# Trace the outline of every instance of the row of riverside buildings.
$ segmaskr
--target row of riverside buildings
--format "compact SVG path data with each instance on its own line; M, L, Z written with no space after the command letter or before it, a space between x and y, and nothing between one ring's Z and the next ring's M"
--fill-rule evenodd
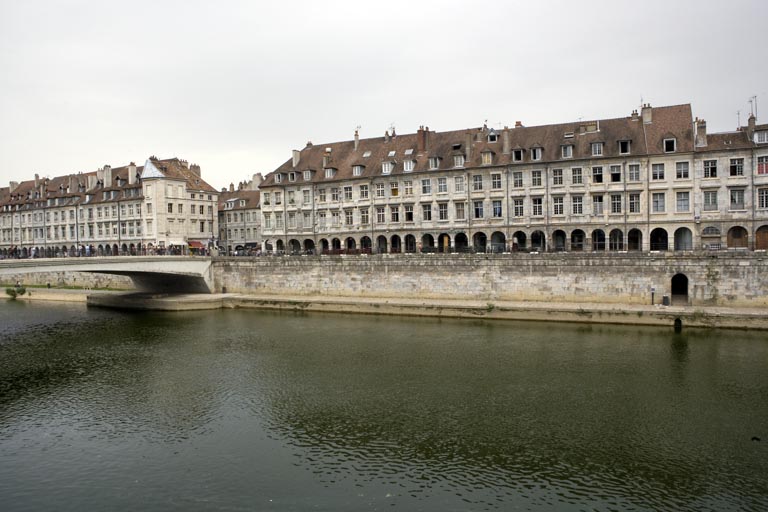
M135 254L177 252L206 252L214 246L236 255L261 251L284 253L583 251L621 251L768 250L768 125L757 125L754 115L735 132L707 134L705 121L693 118L689 104L654 108L647 104L627 117L528 127L519 122L512 128L480 128L439 133L420 126L416 133L361 139L318 145L309 143L273 172L217 191L202 179L199 166L177 159L149 158L143 166L105 167L93 172L30 180L0 188L0 257L50 256L80 254Z

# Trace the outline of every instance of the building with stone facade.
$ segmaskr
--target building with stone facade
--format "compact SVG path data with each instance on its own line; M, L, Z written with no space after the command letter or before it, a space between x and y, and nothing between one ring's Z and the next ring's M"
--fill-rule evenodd
M361 139L356 131L354 140L307 146L266 177L261 186L262 231L265 249L283 251L357 252L528 251L684 251L768 248L768 125L757 125L753 115L747 125L733 132L708 134L704 120L693 119L690 104L660 107L645 106L625 117L528 127L519 122L512 128L495 129L486 127L438 133L423 126L410 135L386 134L382 137Z
M249 181L240 182L236 189L234 184L230 184L229 188L222 189L219 196L219 236L218 245L226 254L241 254L261 250L262 246L260 196L259 186L262 181L262 174L256 173Z
M95 172L79 173L48 178L36 175L34 180L10 183L9 187L0 188L0 257L48 257L68 255L107 255L176 252L205 248L218 230L218 192L201 178L201 167L176 158L162 160L151 156L143 166L129 165L116 168L107 165Z

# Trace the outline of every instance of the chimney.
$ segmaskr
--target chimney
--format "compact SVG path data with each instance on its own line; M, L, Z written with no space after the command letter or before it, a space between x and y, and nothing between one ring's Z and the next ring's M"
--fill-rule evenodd
M384 140L387 144L390 140L390 136L388 130L386 132L385 130Z
M420 126L417 132L417 153L424 153L427 149L427 132L425 131L424 126Z
M750 114L749 118L748 119L748 126L747 128L750 139L752 139L754 135L756 123L756 118L754 114Z
M261 173L255 173L252 178L250 186L250 190L258 190L260 185L263 181L263 177Z
M76 189L75 183L76 183L75 177L74 175L70 175L69 177L67 189L68 193L73 193Z
M9 192L13 192L19 185L19 183L15 181L10 181L9 184Z
M649 104L645 104L642 106L641 113L644 125L645 124L651 124L652 122L652 108Z
M393 139L397 137L396 130L395 132L395 128L393 125L392 137Z
M523 125L521 121L516 121L515 124L515 128L522 128L523 126Z
M105 187L109 187L113 186L112 179L112 170L110 165L105 165L103 168L103 182Z
M639 118L639 115L637 109L633 109L631 116L631 119L635 121Z
M127 174L128 172L128 181L129 185L131 185L135 184L136 180L136 175L137 171L135 162L129 162Z
M234 192L234 184L232 183L230 183L229 188L229 192Z
M300 153L302 153L298 150L293 150L292 153L292 165L295 169L298 165L300 160ZM312 145L308 143L308 146Z
M505 126L502 132L502 150L504 154L509 154L511 150L510 137L510 132L508 126Z
M39 185L39 174L35 173L35 189L38 189Z
M695 123L695 147L703 147L707 146L706 120L696 118Z
M354 133L354 150L357 151L359 144L359 133L357 129L356 129Z
M87 189L88 191L92 190L96 187L96 183L98 179L98 170L96 175L91 174L87 175Z
M471 161L472 155L472 133L468 131L465 135L465 141L466 145L465 156L467 164Z
M202 176L201 175L201 169L199 165L197 164L192 164L188 167L192 173L198 177Z

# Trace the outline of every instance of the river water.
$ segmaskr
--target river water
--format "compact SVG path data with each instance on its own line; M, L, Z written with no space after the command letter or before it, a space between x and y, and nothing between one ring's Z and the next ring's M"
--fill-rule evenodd
M291 511L424 510L768 510L768 335L759 332L688 330L676 335L669 329L263 312L248 310L164 314L108 311L76 305L0 302L0 510L259 510Z

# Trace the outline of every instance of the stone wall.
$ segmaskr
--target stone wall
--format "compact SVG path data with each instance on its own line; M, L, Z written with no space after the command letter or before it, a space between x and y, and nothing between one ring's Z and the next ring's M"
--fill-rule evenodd
M219 258L214 261L213 272L214 285L217 292L293 295L429 298L450 298L495 301L601 302L609 303L650 304L651 288L655 288L655 302L660 303L664 295L672 296L672 276L683 273L688 279L688 304L697 305L768 306L768 256L764 253L720 253L695 255L674 253L649 254L645 253L594 254L590 253L470 255L414 254L362 256L297 256L246 258Z
M18 280L26 286L31 285L45 286L49 284L53 287L74 287L90 289L110 289L129 290L134 289L133 281L128 277L117 275L77 272L68 272L61 271L57 272L22 273L14 274L7 274L0 277L0 283L7 286L15 284Z

